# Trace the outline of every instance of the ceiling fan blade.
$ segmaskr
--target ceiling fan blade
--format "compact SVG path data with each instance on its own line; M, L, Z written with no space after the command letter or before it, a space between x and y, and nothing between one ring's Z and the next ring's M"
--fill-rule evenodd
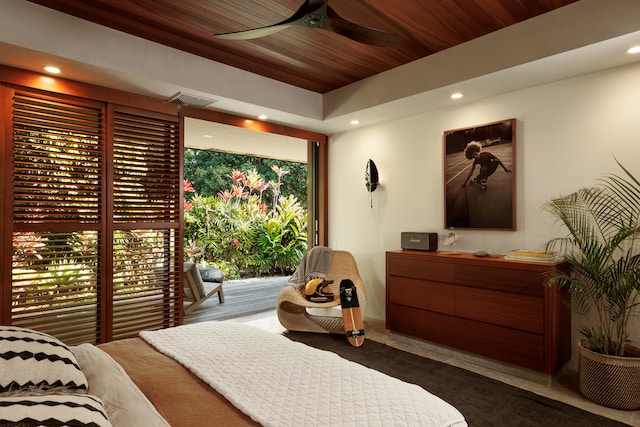
M276 33L289 27L292 24L278 24L274 25L248 30L226 33L216 34L214 36L217 38L231 40L247 40L267 36Z
M302 6L290 17L283 21L272 25L249 30L218 34L214 35L220 39L241 40L253 39L270 35L295 25L315 29L320 29L331 31L361 43L377 46L391 46L397 44L401 38L396 34L391 33L357 24L349 21L338 15L328 4L329 0L305 0Z
M297 25L311 27L325 27L329 28L328 20L325 9L329 0L305 0L301 7L290 17L285 20L275 24L263 27L248 30L225 33L213 34L216 38L235 40L247 40L267 36L278 32L287 28L292 25Z
M348 21L340 16L329 6L327 6L327 14L332 30L336 33L354 40L361 43L383 47L395 45L400 41L399 35L376 29L364 26Z

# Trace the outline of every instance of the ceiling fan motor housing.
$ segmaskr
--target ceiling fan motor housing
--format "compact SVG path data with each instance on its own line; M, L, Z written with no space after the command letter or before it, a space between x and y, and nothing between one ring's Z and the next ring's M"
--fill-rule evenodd
M308 28L326 28L329 26L329 22L327 16L319 14L309 14L304 17L304 22Z

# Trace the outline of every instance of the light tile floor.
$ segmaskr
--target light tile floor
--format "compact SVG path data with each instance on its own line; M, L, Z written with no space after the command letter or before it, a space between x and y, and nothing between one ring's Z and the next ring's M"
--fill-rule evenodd
M633 426L640 427L640 411L621 411L600 406L589 401L579 393L576 374L571 372L562 373L553 377L499 363L449 349L442 348L420 340L392 333L386 329L383 321L368 318L365 323L366 331L366 338L415 354L465 369L543 396L566 403L590 412ZM280 325L274 310L245 317L229 320L249 324L276 333L282 333L285 329Z

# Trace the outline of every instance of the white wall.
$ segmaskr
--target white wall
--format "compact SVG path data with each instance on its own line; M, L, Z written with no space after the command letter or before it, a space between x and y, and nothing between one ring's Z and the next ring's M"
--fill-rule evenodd
M513 248L542 249L546 241L562 232L540 208L551 197L570 193L581 187L595 184L599 177L619 170L614 160L614 155L636 175L640 177L640 65L632 65L515 92L452 108L410 117L336 135L330 139L329 204L329 242L335 248L349 250L354 254L367 289L370 307L366 317L385 319L385 251L400 249L400 231L438 231L440 249L444 236L443 131L512 118L517 118L516 168L517 186L517 231L458 230L464 237L455 244L457 250L467 251L484 250L504 253ZM373 209L369 204L369 197L364 184L364 170L368 158L375 160L380 172L382 187L373 193ZM640 340L640 328L636 328L634 339Z

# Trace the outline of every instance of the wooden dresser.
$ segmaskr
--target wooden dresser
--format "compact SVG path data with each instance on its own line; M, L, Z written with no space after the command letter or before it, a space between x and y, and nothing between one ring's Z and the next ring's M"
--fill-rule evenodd
M479 258L467 253L427 252L405 250L386 253L386 326L390 330L552 375L571 357L571 314L565 303L568 293L555 287L543 286L544 273L558 269L568 269L567 263L552 264L506 260L502 258Z

